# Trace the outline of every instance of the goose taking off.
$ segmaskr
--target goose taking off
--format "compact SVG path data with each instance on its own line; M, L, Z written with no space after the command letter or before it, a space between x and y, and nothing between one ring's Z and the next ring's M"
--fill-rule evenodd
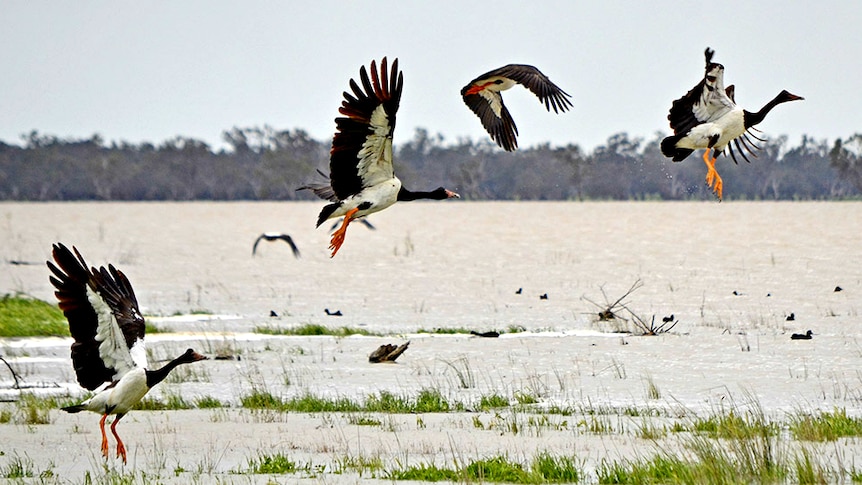
M74 341L71 347L71 359L80 385L97 394L80 404L62 408L71 414L86 410L101 414L100 427L102 440L101 451L107 460L109 450L105 424L108 415L117 415L110 427L117 442L116 454L126 463L126 449L116 430L117 422L144 397L151 388L163 380L176 366L207 359L191 349L157 370L148 370L144 345L145 321L139 310L132 286L124 274L112 266L89 269L81 254L73 247L74 255L63 243L53 245L53 257L56 265L48 260L47 264L53 275L49 279L56 289L55 293L61 309L69 322L69 328Z
M668 117L674 135L665 138L661 143L661 152L675 162L682 161L696 149L705 149L703 159L707 167L706 183L714 192L722 200L723 181L715 169L716 157L710 157L711 149L720 155L727 147L734 162L738 163L733 150L733 145L744 159L749 162L744 150L754 155L754 150L759 148L749 137L764 141L752 133L755 125L759 124L772 109L780 103L805 99L784 90L757 112L750 112L739 107L734 100L734 86L724 87L724 65L712 62L714 51L708 48L705 51L706 68L704 78L684 96L673 102Z
M517 128L513 119L503 102L501 92L510 88L516 84L521 84L537 96L549 112L553 108L555 113L566 112L572 105L570 100L571 96L557 86L546 76L534 66L517 64L510 64L481 75L462 88L461 93L464 102L479 118L492 139L506 151L514 151L517 147Z
M253 245L253 257L256 253L256 250L260 241L262 240L273 241L283 240L289 245L296 259L300 257L300 252L290 235L280 233L266 232L258 236Z
M343 243L348 225L351 221L385 209L398 201L411 201L421 199L441 200L461 196L442 187L429 192L413 192L403 187L401 181L395 176L392 161L392 138L403 85L403 75L398 69L398 59L393 61L390 73L386 57L381 60L379 73L373 60L370 66L370 76L363 65L360 70L360 85L351 79L350 86L352 93L344 92L344 100L338 112L344 116L336 118L336 130L331 147L329 184L309 184L297 190L310 189L321 198L331 201L320 212L317 223L318 228L326 219L344 217L342 225L333 233L329 249L333 258Z

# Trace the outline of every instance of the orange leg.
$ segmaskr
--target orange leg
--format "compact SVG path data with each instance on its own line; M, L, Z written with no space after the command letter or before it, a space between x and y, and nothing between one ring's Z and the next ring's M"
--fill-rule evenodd
M331 242L329 247L332 251L331 256L333 258L340 248L344 241L347 228L352 218L359 210L358 208L353 208L345 214L342 225L334 232L331 238Z
M105 429L105 422L109 414L104 414L100 420L99 424L100 424L101 435L102 439L101 446L101 451L103 455L107 460L108 456L108 442Z
M711 149L707 148L703 156L703 159L707 167L708 171L706 175L706 182L709 187L712 188L720 202L722 199L722 195L723 183L722 179L714 167L717 158L711 158L709 155Z
M124 445L116 430L116 427L120 419L125 415L119 413L112 423L110 427L113 434L117 441L117 457L122 458L123 464L127 463L126 454L126 450ZM108 449L105 449L106 454Z

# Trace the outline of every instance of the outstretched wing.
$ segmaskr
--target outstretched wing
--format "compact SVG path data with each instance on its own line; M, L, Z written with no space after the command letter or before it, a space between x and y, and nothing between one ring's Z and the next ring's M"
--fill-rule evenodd
M111 266L97 270L93 268L89 269L80 253L73 247L74 253L60 243L53 245L53 255L56 265L48 261L47 265L53 274L49 279L55 288L60 307L67 319L74 342L71 348L72 361L80 384L91 391L104 383L117 380L136 366L146 366L146 357L143 346L145 323L140 313L132 287L125 275Z
M297 246L291 236L286 234L281 234L278 239L284 240L290 247L296 259L300 257L300 252Z
M316 182L307 184L298 188L297 191L302 190L310 190L317 196L322 199L331 201L332 202L338 202L339 199L332 188L331 183L328 176L319 169L316 170L319 174L327 179L327 182L323 183Z
M518 131L515 123L504 103L500 91L484 88L477 88L470 91L472 84L462 89L462 97L465 103L478 117L491 138L506 151L514 151L517 147L517 137Z
M724 67L720 64L711 62L714 51L708 48L705 52L706 64L704 77L699 83L682 97L674 101L668 115L670 126L676 135L682 135L686 134L699 124L705 123L719 118L734 108L735 104L725 90L723 81Z
M392 162L392 137L403 86L403 75L398 69L398 60L393 60L391 73L388 69L387 58L381 60L379 73L373 60L370 66L370 76L363 65L360 70L361 86L351 79L350 86L352 93L344 92L344 100L338 112L344 116L336 118L336 132L333 139L330 155L330 182L334 193L340 201L359 192L364 188L394 177Z
M537 68L531 65L511 64L501 68L496 71L496 75L511 79L527 88L535 95L539 98L549 112L553 109L555 113L565 112L572 107L571 96L555 84Z
M517 128L510 113L504 104L500 92L509 88L516 83L524 86L539 98L549 112L552 108L556 113L567 111L572 105L569 94L565 92L534 66L518 64L510 64L481 75L462 88L461 93L464 102L479 118L491 138L507 151L514 151L517 147Z

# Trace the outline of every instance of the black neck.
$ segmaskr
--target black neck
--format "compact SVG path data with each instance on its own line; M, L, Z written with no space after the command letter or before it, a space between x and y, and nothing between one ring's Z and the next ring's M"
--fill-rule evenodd
M406 189L402 186L397 196L397 201L411 201L425 199L441 200L448 197L444 190L438 189L428 192L414 192Z
M744 125L746 129L752 126L759 124L773 108L779 104L791 101L782 95L785 93L781 93L761 108L759 111L754 113L744 110Z
M165 379L170 372L176 367L181 364L188 363L190 362L186 354L183 354L160 368L152 371L146 370L147 387L151 388Z

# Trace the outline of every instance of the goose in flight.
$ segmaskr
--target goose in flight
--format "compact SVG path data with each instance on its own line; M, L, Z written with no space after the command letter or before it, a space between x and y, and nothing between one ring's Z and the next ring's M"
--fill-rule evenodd
M265 232L257 237L253 245L253 257L256 253L256 250L261 240L272 241L284 240L289 245L296 259L300 257L300 252L298 248L290 235L281 233Z
M160 368L149 370L144 345L145 321L140 312L133 289L125 274L112 266L90 269L76 248L71 251L60 242L53 246L53 263L48 260L47 265L53 275L48 278L54 287L59 306L68 320L70 332L74 340L71 349L71 359L79 384L96 394L79 404L62 408L65 412L74 413L86 410L100 414L101 451L106 460L110 451L104 423L109 415L116 415L110 428L117 442L116 455L126 463L126 449L116 430L117 424L147 393L150 389L163 380L176 366L208 359L190 348Z
M320 212L317 223L317 228L328 219L343 217L342 225L332 234L329 248L333 258L343 244L347 228L351 221L385 209L397 202L424 199L441 200L461 197L456 193L441 187L429 192L415 192L408 190L394 174L393 161L392 138L403 87L403 75L398 69L398 59L394 60L390 72L386 56L381 60L379 72L375 61L371 62L369 72L363 65L360 69L360 84L351 79L350 84L351 93L345 92L339 112L343 116L336 118L336 132L333 138L330 156L329 184L309 184L297 190L308 189L329 202Z
M510 64L481 75L462 88L461 95L466 105L478 116L486 130L494 141L506 151L514 151L517 147L517 128L511 115L503 102L501 92L519 84L523 85L539 98L549 112L552 108L555 113L566 112L572 105L570 95L561 89L533 65Z
M764 141L752 132L755 125L759 124L774 107L782 103L805 99L783 90L757 112L750 112L737 105L734 98L734 86L724 87L724 68L722 64L712 62L714 51L706 47L705 54L706 65L703 79L684 96L673 102L668 117L674 135L664 138L661 143L662 154L676 162L683 160L697 149L705 149L703 159L707 167L706 183L721 201L724 183L715 168L716 157L710 157L711 150L721 155L727 147L733 160L737 162L733 146L747 162L749 161L743 149L754 155L754 149L760 148L749 137Z

